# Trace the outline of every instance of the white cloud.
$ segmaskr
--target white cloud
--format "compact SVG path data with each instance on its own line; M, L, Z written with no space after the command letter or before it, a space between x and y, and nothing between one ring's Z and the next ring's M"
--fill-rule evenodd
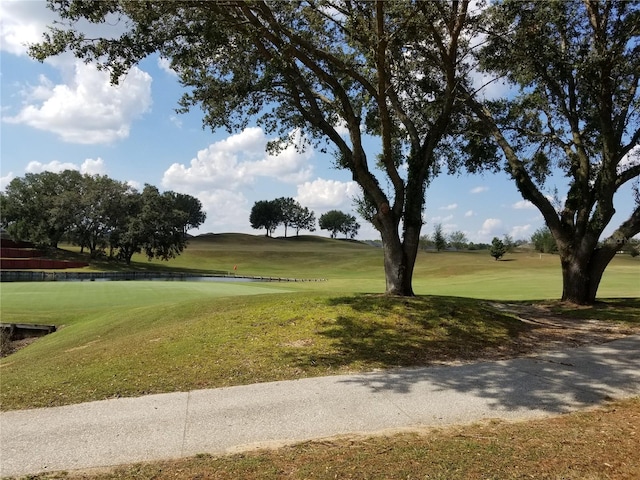
M640 144L632 149L628 154L624 156L620 162L617 167L617 174L621 174L623 172L636 165L640 164Z
M28 173L41 173L47 171L55 173L59 173L66 170L79 170L78 165L70 162L62 162L55 160L46 164L36 161L29 162L25 170Z
M480 236L486 237L491 235L495 235L502 226L502 220L493 218L487 218L483 223L481 228L479 232L478 232Z
M171 68L171 61L168 59L163 57L159 57L157 61L157 64L159 68L167 73L172 76L177 77L177 72Z
M453 203L443 207L439 207L439 210L446 210L448 211L457 209L458 206L457 203Z
M98 71L95 66L85 64L77 60L73 64L73 77L68 84L54 85L47 77L41 76L38 85L29 87L24 92L25 104L17 115L5 118L6 122L23 124L58 135L62 140L70 143L89 144L111 143L128 137L132 122L150 109L151 103L151 76L134 66L118 86L111 86L108 72Z
M438 223L447 222L453 219L455 217L452 215L448 215L446 216L435 216L431 218L431 222L435 223L433 224Z
M514 88L505 81L474 69L471 74L473 86L478 92L479 96L488 100L496 99L508 96L514 91Z
M245 169L239 165L236 157L226 155L222 152L216 151L210 147L198 152L196 158L192 159L189 167L178 163L172 164L163 174L162 185L168 188L184 187L191 191L206 187L215 189L228 187L234 189L252 182L251 178L245 174Z
M360 188L356 182L343 182L318 178L311 182L306 182L298 187L296 200L301 204L311 209L326 209L350 207L354 197L360 196Z
M80 168L81 173L85 174L94 175L102 175L106 174L106 170L104 162L102 158L98 157L99 158L95 159L88 158L83 162Z
M54 12L47 8L47 2L43 1L15 0L1 0L0 5L0 50L16 55L27 55L27 44L36 43L42 41L42 34L47 31L47 26L52 25L61 18ZM86 34L88 38L96 38L100 37L115 38L126 30L126 22L119 21L118 15L108 14L104 23L92 23L81 19L74 27Z
M478 68L474 68L471 72L472 85L480 97L490 100L508 96L515 89L507 83L504 79L500 79L495 76L479 70ZM475 49L485 41L486 37L483 33L482 35L477 35L471 39Z
M79 167L77 164L70 162L61 162L57 160L54 160L46 164L36 161L29 162L25 170L28 173L40 173L47 171L57 173L67 170L75 170L79 171L83 174L96 175L102 175L106 173L105 161L99 157L96 159L87 158Z
M345 120L344 119L340 119L340 120L334 127L337 133L344 138L349 138L349 131L348 126Z
M470 193L475 194L477 194L485 192L489 190L489 187L483 186L479 186L470 190Z
M202 202L203 210L207 215L206 222L197 230L201 233L224 233L228 232L249 233L256 233L256 231L251 229L248 219L250 215L250 208L249 203L243 194L239 192L234 192L227 190L218 190L214 191L204 191L196 193L194 196Z
M134 180L128 180L126 183L130 188L138 191L142 190L143 185L139 182Z
M10 172L5 175L0 177L0 190L4 191L8 184L15 178L12 172Z
M213 144L197 153L196 158L192 159L189 166L175 162L163 174L162 185L168 188L180 188L195 192L204 188L211 189L234 190L254 183L257 177L266 177L289 183L298 183L309 178L313 170L309 162L313 154L312 149L300 154L293 146L289 146L277 155L266 154L266 145L269 140L260 127L252 127Z
M531 231L532 225L528 224L527 225L517 226L513 227L510 232L510 236L516 240L521 239L528 239L531 235Z
M44 2L36 2L8 0L3 0L0 4L0 18L2 18L2 22L0 22L0 49L15 55L25 55L27 50L27 44L38 42L42 39L42 34L45 30L45 26L52 23L56 18L53 12L47 9Z
M181 119L177 116L176 115L172 115L169 117L169 121L174 124L177 128L181 129L183 125L183 123Z
M467 210L469 211L465 212L464 216L467 217L471 217L475 215L475 212L472 210Z
M527 200L522 200L512 204L512 208L517 209L536 209L535 205L529 201Z
M283 182L296 184L307 180L312 174L313 169L309 162L313 156L313 151L309 148L303 153L299 152L292 144L276 155L267 155L259 160L247 164L247 170L250 175L276 178Z

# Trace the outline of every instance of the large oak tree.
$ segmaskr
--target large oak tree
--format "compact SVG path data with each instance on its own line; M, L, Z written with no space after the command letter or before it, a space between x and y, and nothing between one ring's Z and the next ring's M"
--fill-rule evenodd
M457 86L465 83L466 67L462 53L466 45L464 32L468 17L468 0L446 2L318 0L290 1L83 1L49 0L49 7L60 14L63 23L54 26L41 44L32 46L30 54L41 60L68 50L87 61L95 62L111 71L115 83L137 62L155 52L170 60L187 92L180 102L183 110L199 105L204 112L204 123L213 129L224 127L233 132L255 120L270 133L277 132L281 138L270 146L276 150L289 141L292 129L301 129L306 140L322 148L331 145L338 167L350 170L373 214L369 218L380 232L383 241L385 274L388 294L412 295L412 277L423 219L426 185L437 164L438 150L447 138L457 111ZM84 22L118 24L113 38L88 38L77 26ZM379 138L379 155L372 157L365 150L365 133Z
M493 5L488 11L487 41L480 54L481 65L492 74L506 79L520 91L513 99L491 102L479 102L468 89L461 88L476 116L504 154L505 166L523 197L538 208L555 240L561 261L563 280L562 300L586 305L595 301L597 290L606 267L623 244L640 232L640 202L637 198L630 215L605 239L603 233L615 214L614 196L621 188L639 177L640 101L638 86L640 75L640 1L573 0L544 2L504 0ZM553 198L547 178L554 170L563 172L566 178L566 199Z

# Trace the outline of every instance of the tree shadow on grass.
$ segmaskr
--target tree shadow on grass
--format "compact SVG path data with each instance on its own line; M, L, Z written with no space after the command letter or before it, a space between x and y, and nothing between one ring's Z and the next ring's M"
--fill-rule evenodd
M316 331L318 335L330 340L330 348L313 352L313 364L324 365L331 368L368 369L422 366L454 361L465 361L500 356L505 348L516 345L519 335L534 328L519 321L510 315L496 310L480 300L450 297L414 297L410 298L373 295L356 295L329 299L328 304L335 308L336 316L319 324ZM311 353L300 351L291 352L291 361L303 367L308 365Z
M605 344L583 347L548 353L539 356L492 362L484 362L457 366L407 369L366 374L344 381L357 385L364 386L377 393L421 395L426 404L451 395L452 408L456 408L454 398L458 400L463 393L467 407L483 403L498 411L513 411L532 410L553 413L563 413L579 407L593 406L613 398L640 395L640 337L633 336Z
M424 392L424 401L428 402L443 392L463 393L500 410L532 409L560 413L580 405L592 405L625 392L640 394L640 338L628 337L615 343L553 351L529 358L513 358L537 352L538 345L522 340L539 327L523 323L509 315L494 309L487 303L480 300L450 297L430 297L396 298L383 296L361 295L329 299L328 303L341 313L318 328L318 334L331 340L333 348L315 356L314 362L360 370L380 368L386 371L362 375L345 381L365 386L378 393L405 394L409 392ZM296 356L301 365L307 361L301 351ZM401 370L396 367L417 367ZM463 360L463 364L448 363Z
M552 302L549 306L550 310L555 314L561 315L570 318L588 320L601 320L626 323L631 324L640 324L640 298L612 298L608 299L603 299L590 306L581 306L577 307L571 304L565 304L561 302Z

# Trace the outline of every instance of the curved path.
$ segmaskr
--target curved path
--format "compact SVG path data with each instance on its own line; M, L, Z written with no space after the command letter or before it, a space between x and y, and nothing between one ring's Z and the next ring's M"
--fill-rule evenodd
M189 456L201 453L220 453L251 448L258 445L276 445L352 433L373 433L383 430L466 423L492 418L516 420L562 413L599 404L608 399L640 395L640 336L636 335L607 343L541 354L537 356L456 366L440 366L277 382L225 388L109 400L52 408L5 412L0 414L0 472L1 476L34 474L39 472L79 469Z

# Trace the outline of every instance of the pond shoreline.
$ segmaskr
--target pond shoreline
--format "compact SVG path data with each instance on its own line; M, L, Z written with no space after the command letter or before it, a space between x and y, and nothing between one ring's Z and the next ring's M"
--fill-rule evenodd
M201 274L169 272L165 273L151 272L65 272L4 270L0 274L0 282L80 281L136 281L140 280L153 281L208 281L231 282L314 282L325 281L325 279L304 279L260 276L241 276L230 274Z

